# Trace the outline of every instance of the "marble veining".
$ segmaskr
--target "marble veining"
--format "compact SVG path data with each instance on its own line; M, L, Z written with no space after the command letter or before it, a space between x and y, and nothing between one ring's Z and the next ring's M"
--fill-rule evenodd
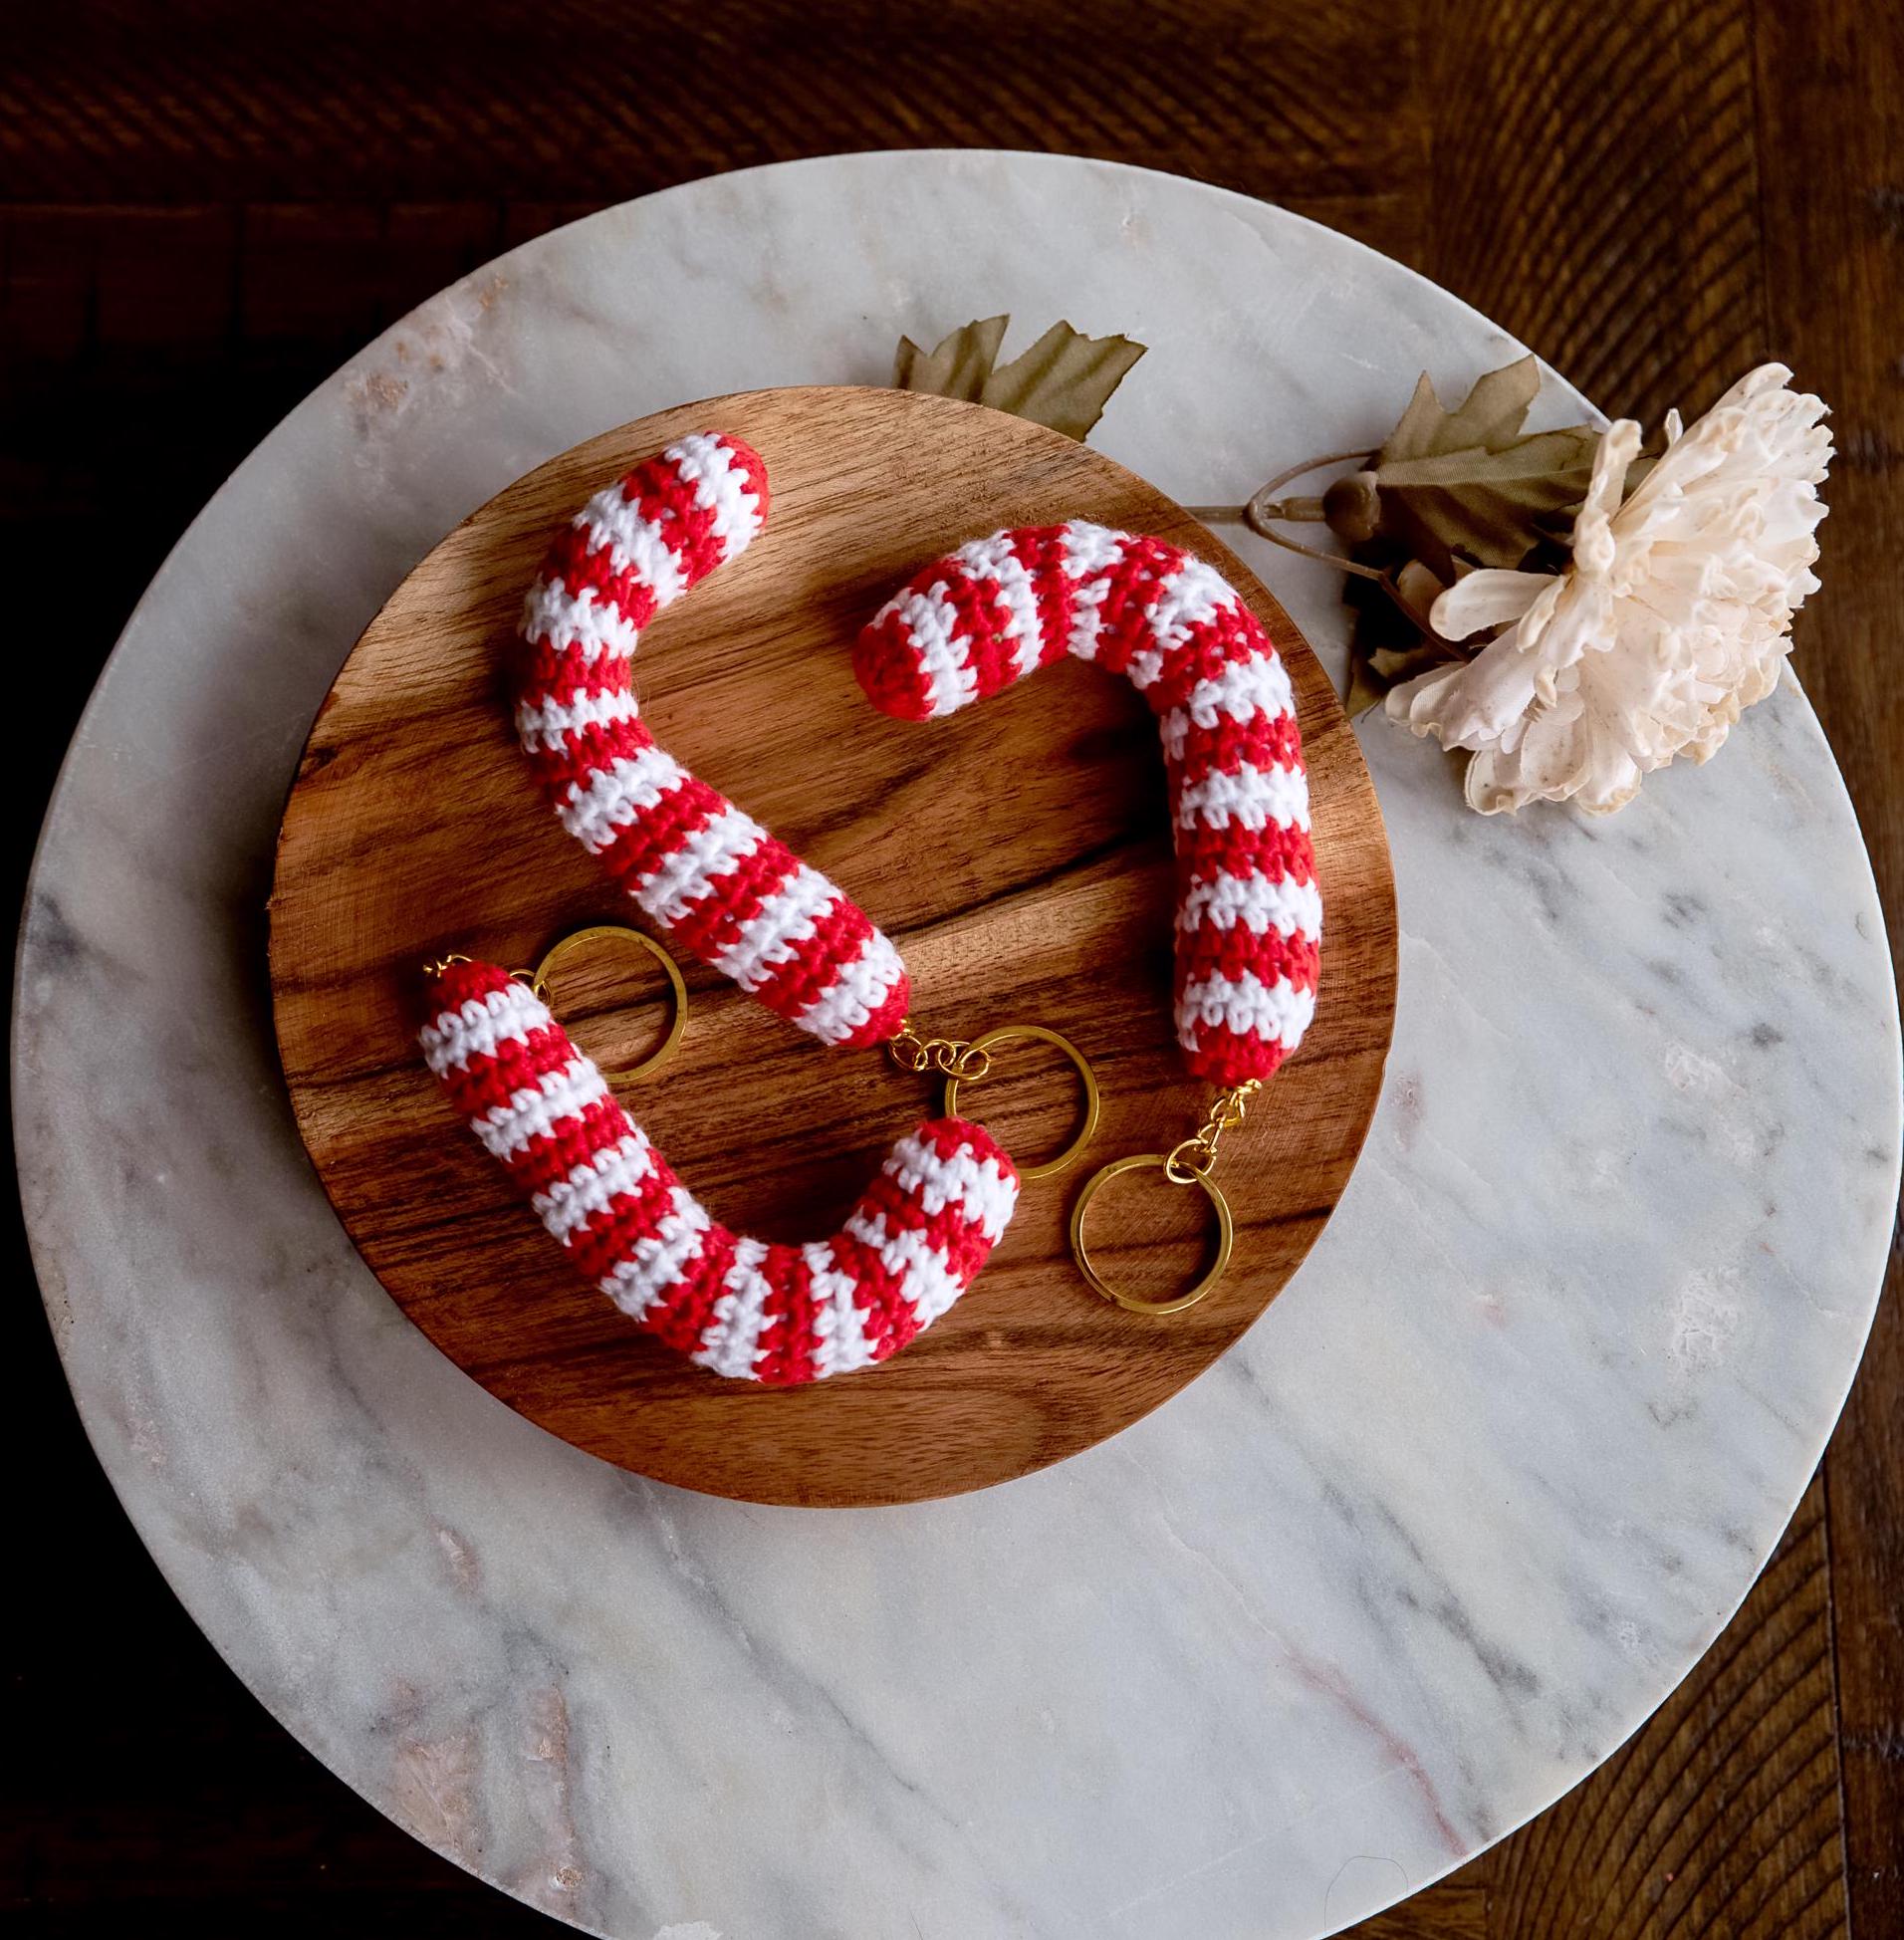
M781 381L884 380L893 342L1010 307L1018 343L1059 315L1153 347L1095 434L1098 445L1190 503L1237 501L1286 462L1379 439L1423 366L1451 388L1517 348L1450 297L1340 238L1275 210L1174 178L1064 158L926 153L833 159L709 180L609 211L501 259L404 320L294 412L207 507L138 607L83 724L47 824L26 924L13 1048L23 1188L50 1314L90 1434L135 1524L193 1616L277 1717L378 1808L483 1877L589 1930L641 1940L1029 1936L1308 1940L1415 1889L1545 1806L1633 1731L1727 1620L1787 1518L1835 1417L1870 1321L1898 1185L1899 1032L1884 931L1850 807L1807 703L1790 678L1707 769L1665 772L1616 820L1473 818L1439 752L1376 719L1361 726L1394 847L1404 942L1396 1045L1370 1146L1324 1239L1273 1311L1209 1376L1124 1436L1051 1472L948 1504L840 1515L745 1508L643 1484L566 1448L491 1401L410 1329L354 1255L305 1162L278 1080L263 992L263 914L277 814L308 722L355 634L441 532L516 475L579 439L679 399ZM1326 655L1344 636L1332 575L1240 541Z

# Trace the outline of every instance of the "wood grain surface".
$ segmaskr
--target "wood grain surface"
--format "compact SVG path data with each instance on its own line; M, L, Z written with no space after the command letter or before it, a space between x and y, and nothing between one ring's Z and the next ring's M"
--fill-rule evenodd
M733 165L861 147L980 143L1085 152L1193 174L1320 218L1427 273L1519 335L1614 413L1701 407L1752 361L1778 354L1833 404L1839 451L1822 538L1825 593L1798 617L1796 665L1845 770L1897 935L1904 908L1904 739L1897 639L1903 606L1904 15L1851 0L1100 0L1088 22L1062 0L957 0L898 10L871 0L745 0L673 13L581 0L392 9L357 0L268 14L238 0L71 0L56 9L0 0L0 559L12 582L85 587L58 651L15 656L13 676L35 727L17 751L23 798L43 797L86 692L140 590L208 493L299 396L404 311L507 246L606 203ZM5 1419L19 1553L60 1558L11 1608L0 1883L13 1932L91 1940L159 1914L193 1933L552 1935L562 1930L413 1842L326 1773L265 1715L182 1612L114 1504L71 1411L9 1211L14 1299L4 1311L21 1400ZM1619 1757L1521 1833L1362 1929L1368 1935L1543 1940L1555 1933L1716 1940L1741 1932L1892 1939L1904 1931L1904 1271L1895 1263L1863 1367L1822 1469L1777 1559L1706 1660ZM18 888L37 818L21 814L7 855ZM138 455L139 516L126 518L123 465ZM261 881L234 885L234 900L261 909Z
M592 440L540 468L472 515L411 573L356 646L318 716L281 828L269 951L280 1049L300 1126L331 1200L383 1284L442 1350L504 1401L575 1444L653 1479L753 1501L846 1507L921 1500L1010 1480L1116 1433L1197 1376L1263 1312L1322 1230L1372 1120L1393 1020L1396 958L1394 894L1380 813L1357 744L1325 677L1282 608L1213 535L1133 474L1068 437L974 405L886 389L802 387L691 403ZM870 911L906 955L920 1030L969 1038L1005 1022L1045 1023L1072 1038L1095 1068L1103 1114L1091 1150L1063 1176L1027 1182L1014 1222L973 1291L899 1356L849 1377L784 1391L714 1376L653 1341L577 1275L450 1108L415 1048L421 962L453 948L515 965L585 923L641 919L545 806L515 742L503 671L522 598L554 530L606 481L697 428L738 434L767 460L774 508L761 538L648 629L636 665L644 718L672 754L746 806ZM1184 1073L1169 1013L1174 888L1155 719L1128 683L1069 660L951 722L896 723L870 709L847 663L856 629L918 567L989 530L1071 518L1161 536L1217 564L1269 627L1298 691L1327 926L1315 1025L1221 1157L1238 1236L1230 1272L1196 1307L1169 1317L1135 1316L1092 1295L1071 1262L1066 1222L1086 1175L1113 1156L1167 1149L1200 1122L1209 1091ZM689 1026L665 1075L622 1097L715 1216L743 1231L797 1243L834 1230L896 1136L939 1109L939 1091L873 1051L826 1051L703 966L691 965ZM1114 1283L1149 1299L1172 1297L1202 1271L1203 1197L1135 1181L1092 1209L1092 1246ZM1062 1060L1000 1055L998 1073L960 1097L1029 1163L1064 1147L1080 1103ZM559 1011L609 1066L630 1062L658 1023L663 982L603 953L561 981Z

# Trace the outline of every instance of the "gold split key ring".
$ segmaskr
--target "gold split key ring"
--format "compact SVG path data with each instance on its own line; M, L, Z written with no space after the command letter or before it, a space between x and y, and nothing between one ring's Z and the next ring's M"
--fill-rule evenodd
M1250 1101L1262 1084L1254 1079L1216 1095L1201 1126L1166 1153L1138 1153L1109 1162L1088 1179L1074 1204L1070 1223L1070 1241L1073 1258L1084 1279L1100 1297L1134 1314L1159 1317L1180 1313L1204 1299L1225 1275L1234 1249L1234 1221L1227 1197L1211 1175L1224 1132L1243 1124ZM1101 1189L1121 1174L1150 1167L1160 1168L1172 1185L1200 1187L1217 1213L1218 1245L1214 1263L1188 1292L1171 1300L1150 1302L1115 1289L1104 1279L1090 1257L1084 1230L1087 1211Z
M658 962L667 975L672 1014L669 1027L659 1046L630 1066L601 1072L609 1083L645 1082L657 1076L678 1050L686 1024L688 1000L683 974L671 954L645 932L623 924L597 924L581 928L563 937L547 951L533 973L517 973L544 1002L552 1002L550 980L557 964L580 946L606 941L636 946Z
M562 937L545 952L535 970L514 970L510 974L553 1008L551 980L557 965L581 946L604 942L632 945L654 958L666 972L672 1019L660 1045L631 1065L614 1070L600 1068L606 1082L624 1084L647 1081L657 1076L678 1050L687 1023L688 999L683 973L670 953L646 933L625 924L605 923L585 926ZM467 963L472 959L461 953L453 953L424 965L425 974L435 975L452 963Z

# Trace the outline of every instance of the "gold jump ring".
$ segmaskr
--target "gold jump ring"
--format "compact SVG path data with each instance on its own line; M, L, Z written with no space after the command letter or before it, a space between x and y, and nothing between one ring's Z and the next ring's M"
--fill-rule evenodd
M553 945L527 980L536 995L550 1002L549 980L556 963L579 946L605 940L636 944L659 963L667 975L673 1019L659 1047L635 1064L617 1071L604 1071L602 1076L611 1082L630 1083L655 1078L678 1049L687 1018L687 993L681 970L667 950L644 932L622 924L595 924L574 931Z
M1007 1024L980 1035L966 1049L966 1057L980 1060L978 1070L947 1073L942 1107L945 1116L955 1115L961 1083L974 1082L988 1070L991 1051L1004 1044L1026 1040L1048 1043L1061 1050L1078 1073L1084 1089L1085 1107L1080 1129L1061 1152L1044 1162L1018 1166L1021 1178L1026 1181L1052 1176L1071 1164L1094 1135L1100 1111L1100 1094L1093 1071L1087 1059L1072 1042L1053 1029L1031 1024Z
M1146 1301L1115 1290L1103 1279L1090 1260L1084 1234L1085 1217L1092 1200L1103 1186L1120 1174L1138 1168L1157 1167L1167 1170L1173 1154L1143 1153L1112 1160L1088 1179L1073 1206L1070 1224L1070 1242L1076 1266L1096 1294L1132 1313L1157 1317L1179 1313L1199 1302L1216 1286L1228 1268L1234 1245L1234 1228L1231 1210L1223 1191L1205 1171L1193 1170L1189 1175L1209 1199L1218 1216L1218 1255L1209 1270L1187 1293L1169 1301Z

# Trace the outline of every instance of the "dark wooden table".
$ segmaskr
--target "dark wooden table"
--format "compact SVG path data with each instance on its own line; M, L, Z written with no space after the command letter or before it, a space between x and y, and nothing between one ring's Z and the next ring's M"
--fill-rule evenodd
M408 307L503 248L597 206L731 166L840 149L961 143L1074 150L1180 171L1285 203L1415 265L1519 334L1609 409L1654 419L1671 402L1698 408L1752 363L1777 354L1837 410L1822 597L1799 618L1797 665L1847 776L1894 922L1904 910L1904 17L1854 0L1645 0L1617 6L1440 0L761 0L668 9L556 0L525 6L0 3L0 515L21 804L6 852L16 890L60 751L104 655L161 556L226 472L298 397ZM411 1842L307 1758L235 1681L171 1598L114 1502L72 1414L11 1214L7 1436L12 1572L0 1862L11 1932L102 1936L169 1914L168 1932L482 1936L559 1930ZM1904 1332L1895 1275L1843 1423L1775 1560L1720 1643L1640 1735L1559 1806L1449 1880L1358 1931L1383 1935L1904 1936Z

